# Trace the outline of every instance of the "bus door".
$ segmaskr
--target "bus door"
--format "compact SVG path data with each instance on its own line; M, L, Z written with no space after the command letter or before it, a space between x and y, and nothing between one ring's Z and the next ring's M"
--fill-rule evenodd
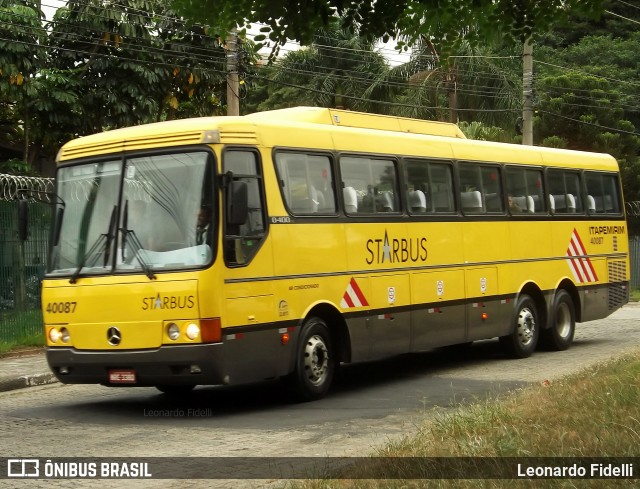
M222 251L225 265L224 295L225 299L225 312L223 316L223 339L227 344L227 352L230 359L243 357L242 361L228 361L230 381L236 383L255 377L255 372L260 372L265 379L285 374L286 363L273 362L277 349L281 346L278 333L272 326L277 318L277 306L273 290L273 281L263 279L273 276L273 259L270 241L266 239L266 212L261 168L257 152L249 149L234 149L223 152L223 172L229 179L224 190L224 214ZM242 219L234 215L232 200L239 197L232 194L242 191L247 208Z

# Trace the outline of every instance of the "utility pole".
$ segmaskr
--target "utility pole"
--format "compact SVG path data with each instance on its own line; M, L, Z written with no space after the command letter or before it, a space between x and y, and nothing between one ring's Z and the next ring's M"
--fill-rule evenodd
M531 36L524 42L523 53L523 96L522 137L522 145L533 145L533 49Z
M449 65L446 77L447 81L450 114L449 117L449 122L457 124L458 120L457 113L458 100L457 95L457 71L454 66Z
M227 84L227 104L228 108L227 113L228 116L236 116L240 115L239 106L239 87L238 64L238 42L237 29L233 28L228 34L226 42L227 49L226 50Z

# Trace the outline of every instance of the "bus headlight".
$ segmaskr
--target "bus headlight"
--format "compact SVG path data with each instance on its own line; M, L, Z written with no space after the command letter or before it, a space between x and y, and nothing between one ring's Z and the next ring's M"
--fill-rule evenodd
M62 334L55 328L51 328L49 331L49 339L52 343L56 343L61 338Z
M60 331L60 340L61 338L62 342L67 343L70 341L70 334L68 330L68 329L63 327Z
M193 323L191 323L187 325L186 331L186 335L189 339L193 340L197 338L200 332L200 329L197 324Z
M179 338L180 334L180 330L178 326L174 323L170 323L167 327L167 334L170 339L175 341Z

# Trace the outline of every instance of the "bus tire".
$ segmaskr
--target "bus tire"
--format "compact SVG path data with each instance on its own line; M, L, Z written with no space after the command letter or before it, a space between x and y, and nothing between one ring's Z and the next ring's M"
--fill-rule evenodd
M177 396L186 395L190 393L195 387L195 385L157 385L156 388L163 393L170 396Z
M538 316L535 303L531 297L525 294L520 296L516 305L512 333L506 336L500 337L500 343L507 355L513 358L527 358L533 353L537 345L539 334Z
M551 325L548 329L541 331L541 346L547 350L558 351L562 351L568 349L573 341L575 330L575 308L572 298L566 290L562 289L557 291L554 300L551 318Z
M287 379L290 386L297 400L302 401L316 400L325 396L330 387L334 376L336 363L329 329L324 321L317 317L311 317L304 324L301 331L296 352L295 369Z

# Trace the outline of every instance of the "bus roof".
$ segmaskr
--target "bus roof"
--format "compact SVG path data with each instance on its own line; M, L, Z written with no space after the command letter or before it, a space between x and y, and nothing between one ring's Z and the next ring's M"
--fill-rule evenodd
M295 107L251 114L247 117L253 120L263 120L289 122L301 122L367 129L372 129L419 134L459 138L465 139L465 136L456 124L399 117L335 109L312 107Z

